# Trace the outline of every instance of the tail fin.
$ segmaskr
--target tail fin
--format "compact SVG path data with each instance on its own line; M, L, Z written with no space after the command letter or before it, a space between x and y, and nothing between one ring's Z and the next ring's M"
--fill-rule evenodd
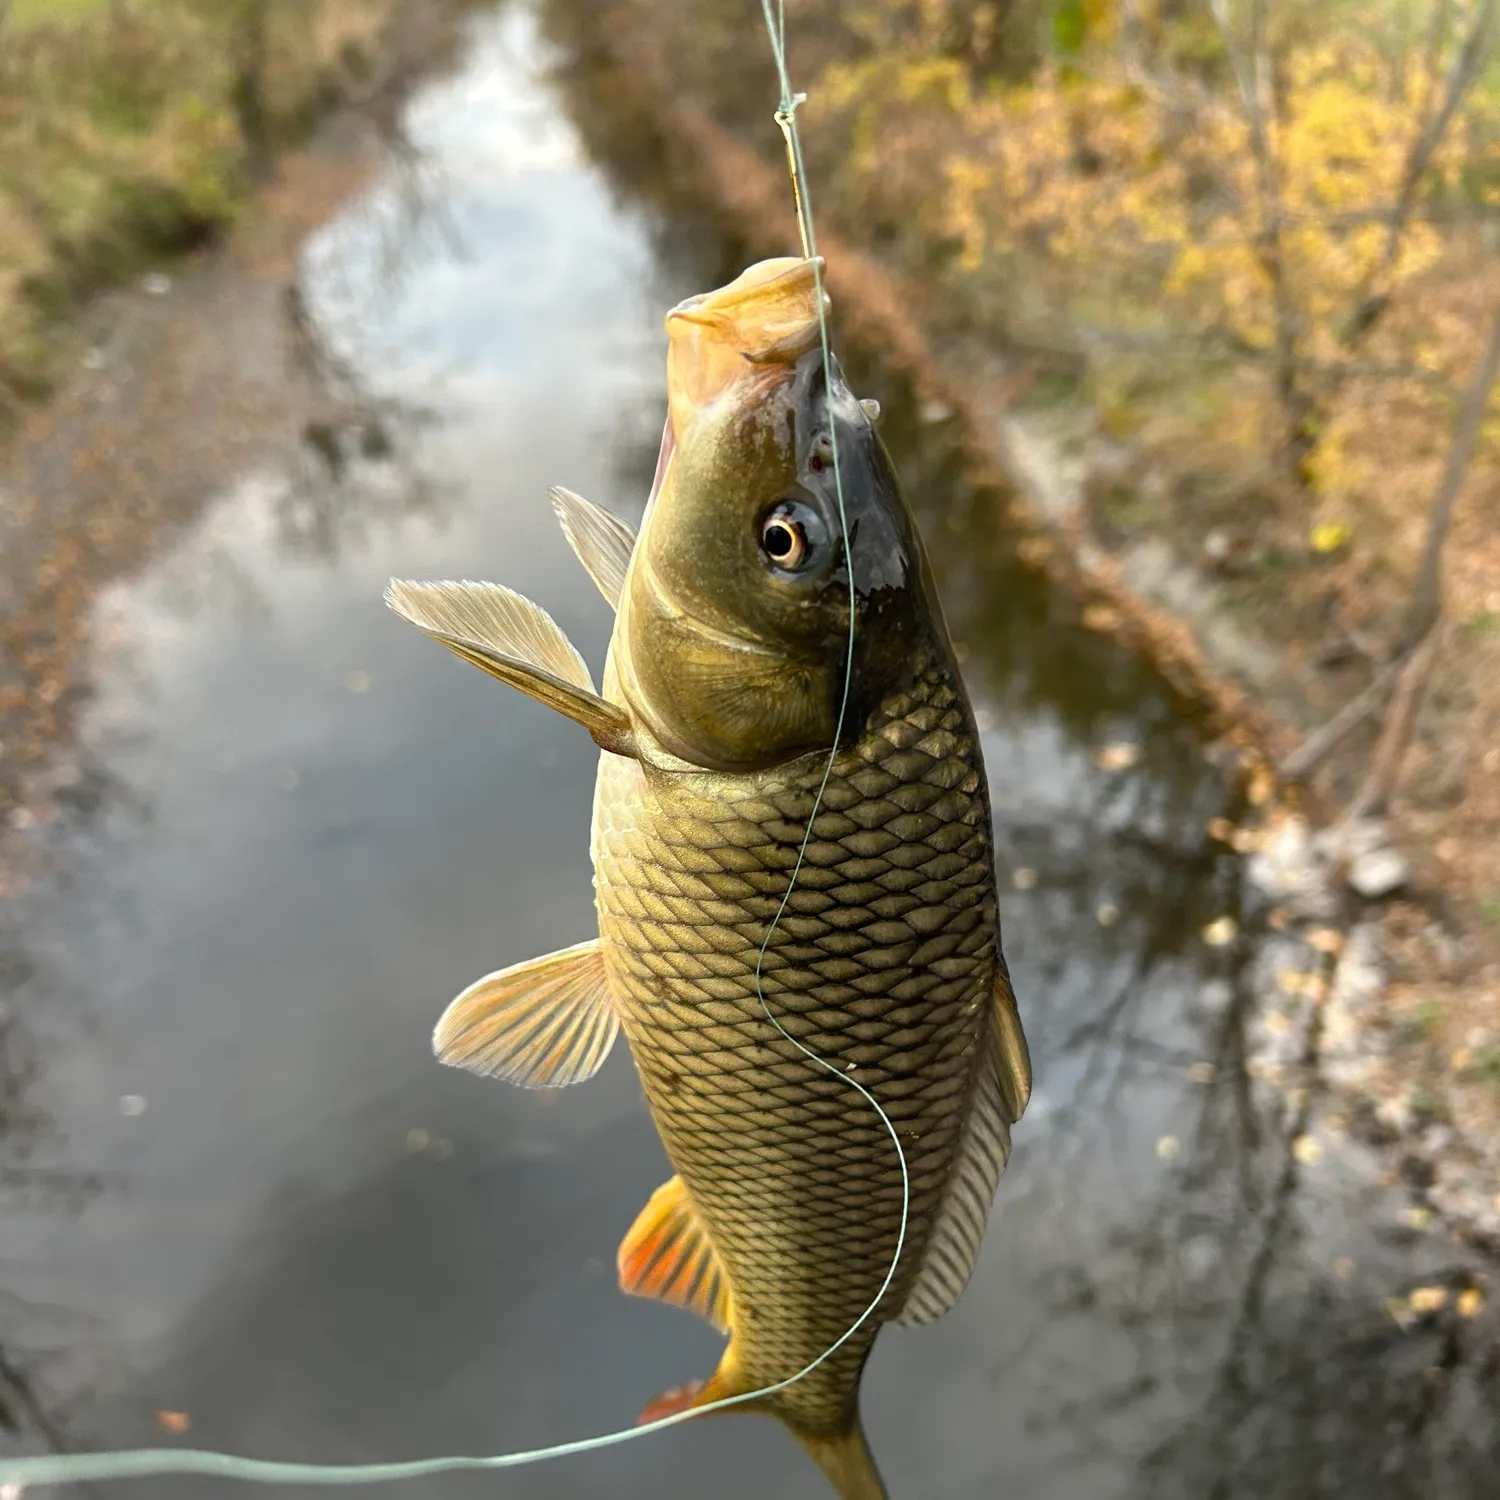
M773 1409L823 1471L842 1500L890 1500L872 1456L857 1411L844 1430L832 1433L809 1433L788 1422L784 1413ZM744 1394L747 1388L735 1358L735 1347L732 1339L716 1371L709 1377L663 1393L647 1406L637 1421L643 1424L682 1412L700 1410L726 1398ZM738 1410L765 1410L760 1400L746 1401Z
M873 1460L861 1423L856 1414L850 1427L843 1432L831 1435L814 1435L794 1430L795 1435L829 1479L841 1500L889 1500L888 1493Z

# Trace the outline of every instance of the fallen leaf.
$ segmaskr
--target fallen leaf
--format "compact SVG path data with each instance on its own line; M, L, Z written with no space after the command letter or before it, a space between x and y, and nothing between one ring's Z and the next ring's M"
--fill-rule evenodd
M1310 1166L1317 1164L1322 1158L1322 1146L1312 1135L1304 1134L1299 1136L1292 1142L1292 1152L1296 1160L1303 1165Z
M1177 1158L1180 1153L1180 1141L1173 1135L1163 1135L1156 1143L1156 1154L1159 1159L1167 1161Z
M1275 785L1274 777L1268 767L1263 764L1258 764L1251 774L1247 787L1247 798L1253 806L1264 806L1271 798Z
M1309 543L1313 551L1323 554L1335 552L1348 543L1352 534L1348 525L1340 521L1330 521L1321 523L1313 527L1309 536Z
M1431 1209L1422 1205L1415 1205L1408 1209L1405 1218L1409 1226L1420 1231L1425 1229L1430 1225L1432 1217Z
M1231 841L1235 831L1233 823L1225 817L1220 816L1210 819L1206 826L1206 830L1211 837L1220 842L1227 843Z
M1097 907L1096 916L1100 926L1111 927L1118 922L1120 914L1118 908L1111 904L1105 903Z
M1109 772L1125 770L1137 764L1140 758L1140 746L1127 742L1119 742L1102 747L1095 755L1095 764L1099 769Z
M1466 1319L1476 1317L1484 1305L1484 1295L1478 1287L1469 1287L1461 1292L1457 1300L1457 1312Z
M1345 935L1337 929L1325 927L1311 930L1307 935L1307 942L1316 951L1327 954L1340 953L1345 945Z
M1426 1314L1437 1312L1445 1306L1448 1300L1448 1290L1441 1286L1425 1286L1412 1289L1408 1297L1408 1305L1415 1314Z
M162 1409L155 1413L156 1423L162 1431L175 1435L181 1435L190 1430L192 1423L190 1416L186 1412Z
M1102 632L1110 632L1120 625L1120 617L1117 611L1109 605L1101 604L1092 604L1085 608L1083 615L1083 622L1086 628Z
M1208 924L1202 930L1203 941L1211 947L1223 947L1235 940L1238 930L1237 924L1231 916L1223 916Z

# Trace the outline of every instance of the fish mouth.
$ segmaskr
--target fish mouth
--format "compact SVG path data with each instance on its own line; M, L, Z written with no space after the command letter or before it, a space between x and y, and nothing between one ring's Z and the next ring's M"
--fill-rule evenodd
M682 301L667 314L669 408L679 435L694 409L711 403L745 380L759 382L788 378L798 359L819 341L821 314L829 303L825 294L819 301L823 260L785 257L758 262L724 287Z

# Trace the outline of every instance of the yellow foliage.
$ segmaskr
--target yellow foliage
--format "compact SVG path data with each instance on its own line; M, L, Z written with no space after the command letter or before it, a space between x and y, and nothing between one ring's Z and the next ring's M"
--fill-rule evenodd
M1340 521L1331 521L1321 523L1313 527L1309 535L1309 542L1313 551L1326 554L1334 552L1346 545L1352 535L1351 530L1347 523Z
M1109 5L1086 5L1090 42L1063 67L1044 63L1024 79L976 84L966 64L943 51L943 5L934 0L864 0L855 25L871 49L859 62L832 67L811 93L828 117L846 117L853 151L843 162L843 191L864 204L885 205L886 220L954 247L948 274L994 277L997 264L1020 256L1034 289L1041 269L1076 311L1130 329L1206 340L1219 359L1247 356L1265 372L1293 345L1295 378L1349 358L1346 331L1363 298L1378 291L1393 305L1437 269L1449 242L1441 225L1414 214L1393 244L1388 225L1425 104L1441 86L1450 59L1438 57L1428 77L1419 58L1397 79L1378 26L1356 9L1331 26L1314 17L1318 40L1287 43L1277 59L1275 97L1264 98L1267 161L1257 162L1249 119L1215 33L1207 43L1149 0L1135 7L1147 28L1179 27L1179 56L1213 60L1173 88L1154 87L1118 46ZM1500 203L1500 93L1466 99L1431 163L1422 188ZM1365 407L1325 413L1304 471L1318 495L1342 497L1379 481L1357 457L1374 416ZM1472 357L1472 327L1416 329L1388 316L1381 332L1387 358L1459 382ZM1233 443L1248 444L1272 430L1236 393L1223 392ZM1260 398L1267 413L1275 404L1266 380Z

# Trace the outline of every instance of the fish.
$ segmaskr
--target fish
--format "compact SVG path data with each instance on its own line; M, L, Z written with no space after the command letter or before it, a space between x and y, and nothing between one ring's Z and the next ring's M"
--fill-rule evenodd
M968 1282L1032 1081L1028 1049L1001 945L991 811L978 730L917 527L876 426L876 404L855 399L823 337L822 261L784 256L755 264L723 288L682 301L667 314L667 413L654 481L639 529L562 487L550 496L568 541L616 615L599 691L581 655L543 608L497 583L391 581L386 600L397 614L459 656L581 724L599 748L591 837L597 936L481 978L450 1003L433 1035L440 1061L527 1087L569 1086L597 1073L623 1031L674 1175L651 1195L618 1248L621 1289L695 1312L728 1338L713 1374L652 1401L643 1422L738 1397L789 1427L844 1500L887 1497L859 1416L860 1377L883 1324L928 1324L952 1308Z

